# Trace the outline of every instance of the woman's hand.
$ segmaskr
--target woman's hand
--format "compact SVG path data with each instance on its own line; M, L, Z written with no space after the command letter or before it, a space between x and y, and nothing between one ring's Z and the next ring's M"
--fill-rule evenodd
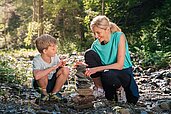
M89 77L91 75L97 72L97 69L95 68L86 68L86 70L85 75Z
M82 62L77 62L74 64L74 68L76 68L80 65L83 65L88 66L86 63Z

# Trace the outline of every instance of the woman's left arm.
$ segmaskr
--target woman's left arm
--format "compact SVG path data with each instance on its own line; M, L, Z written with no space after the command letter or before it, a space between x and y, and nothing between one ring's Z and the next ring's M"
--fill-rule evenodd
M125 46L126 38L125 40L125 36L123 33L120 37L120 41L118 46L117 61L116 63L109 65L96 67L88 69L87 69L85 74L88 76L90 76L90 75L100 71L111 69L113 69L122 70L124 65L125 55L126 47Z
M116 63L112 64L112 67L110 68L119 69L117 70L122 70L124 65L125 56L126 48L125 44L126 40L125 41L125 36L123 33L120 38L120 40L118 48L117 61Z

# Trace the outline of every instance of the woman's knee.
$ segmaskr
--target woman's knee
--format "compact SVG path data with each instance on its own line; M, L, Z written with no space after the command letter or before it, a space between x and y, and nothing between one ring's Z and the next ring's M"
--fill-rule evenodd
M85 55L86 59L88 57L91 57L91 55L96 53L96 52L90 49L89 49L87 50L86 50Z
M94 50L88 49L85 53L84 57L85 55L85 61L88 65L92 60L93 59L92 56L95 52L93 51Z
M85 56L85 63L88 64L89 69L90 68L98 66L102 66L100 57L99 56L96 52L90 49L86 51Z

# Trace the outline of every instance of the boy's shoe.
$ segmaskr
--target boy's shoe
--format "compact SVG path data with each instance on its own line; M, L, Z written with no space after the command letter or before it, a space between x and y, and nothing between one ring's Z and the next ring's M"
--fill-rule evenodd
M39 105L41 103L49 100L49 95L47 95L41 94L41 96L35 99L35 103Z
M40 100L43 101L48 101L49 99L49 95L47 95L41 94Z
M61 94L59 92L55 94L51 94L50 96L50 100L52 100L61 101L66 103L67 101L67 99L61 96L63 95Z
M95 87L93 89L93 94L95 97L96 98L104 98L105 97L105 93L103 89Z

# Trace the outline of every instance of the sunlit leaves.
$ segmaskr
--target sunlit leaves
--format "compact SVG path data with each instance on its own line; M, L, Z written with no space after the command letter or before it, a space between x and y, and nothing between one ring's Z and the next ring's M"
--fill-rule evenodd
M1 81L11 82L23 84L26 82L29 77L32 77L32 69L29 68L33 68L31 66L31 62L29 62L28 58L29 56L33 56L34 53L30 53L31 51L31 49L29 53L27 53L29 52L25 50L22 50L18 51L9 51L11 52L5 51L0 51L0 77Z

